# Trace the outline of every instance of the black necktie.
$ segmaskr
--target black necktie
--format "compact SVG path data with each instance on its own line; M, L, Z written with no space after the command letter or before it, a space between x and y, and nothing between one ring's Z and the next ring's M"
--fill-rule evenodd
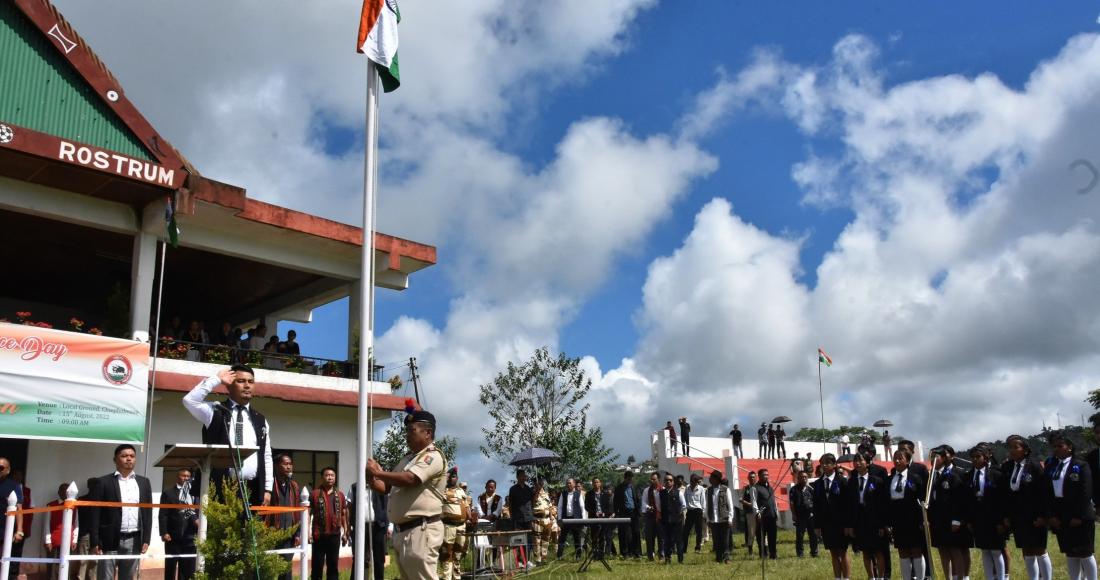
M180 491L179 500L181 504L190 504L190 483L186 482L181 486Z
M1012 477L1012 481L1019 487L1019 477L1022 470L1021 464L1017 463L1015 467L1014 472Z
M860 503L863 504L864 500L863 496L865 488L866 480L864 476L861 476L860 479L859 489L860 493Z
M243 406L235 406L236 414L236 421L234 431L234 435L235 445L239 446L243 445Z

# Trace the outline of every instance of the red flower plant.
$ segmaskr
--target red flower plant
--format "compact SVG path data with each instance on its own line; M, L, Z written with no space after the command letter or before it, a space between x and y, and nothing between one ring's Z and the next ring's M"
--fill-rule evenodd
M93 335L102 336L103 332L97 327L92 327L87 331L88 333Z
M72 329L79 332L83 330L84 322L76 317L71 317L69 323Z

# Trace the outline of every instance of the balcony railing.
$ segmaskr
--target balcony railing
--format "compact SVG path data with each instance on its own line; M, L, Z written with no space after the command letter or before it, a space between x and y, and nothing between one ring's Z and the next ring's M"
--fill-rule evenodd
M181 340L163 336L158 342L156 352L151 353L156 357L226 365L243 364L256 368L357 379L359 375L359 363L312 356L305 356L244 348L235 346L219 345ZM372 381L383 381L384 367L380 365L374 365L370 377Z

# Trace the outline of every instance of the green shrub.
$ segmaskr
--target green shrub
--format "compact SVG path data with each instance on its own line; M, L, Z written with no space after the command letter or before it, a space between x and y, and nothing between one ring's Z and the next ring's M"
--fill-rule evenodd
M221 499L210 497L205 508L207 520L207 538L197 546L204 559L204 570L193 577L197 580L237 580L245 578L264 580L275 578L289 570L290 564L277 554L266 554L266 550L277 549L289 538L297 533L297 526L285 530L269 527L264 523L262 517L256 516L249 520L243 519L247 507L238 495L236 479L228 478L223 483Z

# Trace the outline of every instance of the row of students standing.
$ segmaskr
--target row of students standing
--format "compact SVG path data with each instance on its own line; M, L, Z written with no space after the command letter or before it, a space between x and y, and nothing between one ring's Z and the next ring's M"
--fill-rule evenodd
M821 457L822 476L812 484L814 525L831 557L835 578L850 578L849 546L861 552L868 577L874 579L890 577L888 550L892 542L901 562L900 579L925 578L928 539L939 557L944 579L969 579L971 547L980 549L985 579L1000 580L1007 576L1007 543L1010 535L1023 554L1028 580L1050 580L1054 575L1046 544L1051 531L1066 559L1069 579L1097 580L1097 566L1094 556L1095 529L1094 482L1089 464L1100 464L1100 452L1093 452L1092 461L1077 460L1073 442L1059 433L1049 437L1053 456L1042 463L1032 457L1027 440L1015 434L1007 439L1010 454L1005 462L997 465L990 446L981 443L968 451L970 468L963 468L956 464L955 450L946 444L932 450L932 469L912 459L912 450L902 446L894 455L892 472L872 463L873 453L864 448L854 456L851 475L842 475L832 453ZM922 504L927 496L928 538Z

